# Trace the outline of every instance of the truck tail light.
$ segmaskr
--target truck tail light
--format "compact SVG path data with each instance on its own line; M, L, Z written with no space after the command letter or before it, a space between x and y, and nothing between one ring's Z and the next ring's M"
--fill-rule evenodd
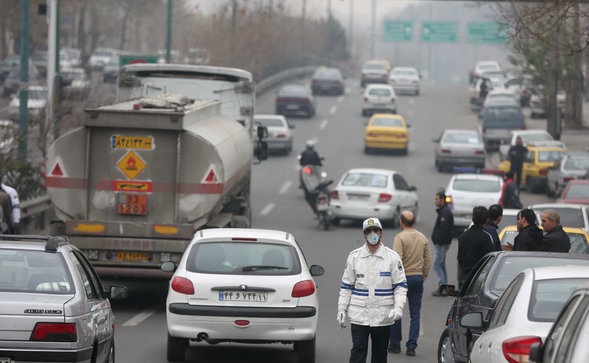
M378 200L379 203L384 203L389 201L394 197L390 194L386 193L380 193Z
M60 342L77 342L77 329L75 323L37 323L34 328L30 340L33 341Z
M312 295L315 291L315 284L310 280L306 280L298 282L294 286L291 295L293 298L297 298L304 297Z
M502 344L502 351L504 356L508 362L513 363L525 363L529 362L529 358L530 346L534 343L541 343L542 341L540 337L534 336L519 336L521 337L516 337L505 340Z
M171 286L172 290L179 293L189 295L193 295L195 292L193 284L189 279L182 277L180 277L176 276L172 281Z

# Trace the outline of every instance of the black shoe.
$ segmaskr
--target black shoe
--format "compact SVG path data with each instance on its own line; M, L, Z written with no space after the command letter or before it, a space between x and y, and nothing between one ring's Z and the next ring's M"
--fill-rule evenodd
M401 353L401 351L400 347L389 347L388 350L389 353Z
M447 296L447 295L441 285L437 290L433 291L432 294L433 296L440 297Z
M414 356L416 355L415 350L416 349L412 349L408 348L406 352L406 355L410 356Z

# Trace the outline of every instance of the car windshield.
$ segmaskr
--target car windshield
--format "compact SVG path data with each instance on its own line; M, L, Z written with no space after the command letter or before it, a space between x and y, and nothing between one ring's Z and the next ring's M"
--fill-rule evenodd
M552 141L553 139L551 135L547 133L535 133L533 134L520 134L518 135L522 140L524 143L528 143L542 141Z
M284 125L283 121L281 119L273 118L255 118L255 122L260 125L262 126L271 127L283 127Z
M0 248L0 292L42 293L51 294L72 294L74 290L74 286L62 255L58 253L50 253L40 250L27 250L4 248Z
M451 143L466 144L481 144L481 141L478 135L474 133L446 133L443 139L443 142Z
M520 119L523 115L521 107L513 107L490 107L485 109L485 115L491 119L504 120Z
M459 191L474 192L482 192L489 193L498 192L501 190L501 186L498 180L489 180L467 179L455 179L452 185L452 189Z
M564 278L560 279L551 279L535 281L530 299L530 303L528 309L528 318L532 321L553 322L557 317L565 303L575 290L579 287L588 283L589 279L583 278Z
M30 90L28 93L29 99L31 99L46 100L48 95L48 94L46 90Z
M319 69L315 74L314 78L335 79L339 79L340 77L340 72L336 69L331 68L328 68L324 69Z
M576 198L589 198L589 184L570 184L566 196L567 199Z
M362 173L348 173L342 182L342 186L356 186L369 187L386 188L387 186L388 179L387 175L380 174Z
M571 247L570 248L569 253L589 254L589 243L586 238L584 234L580 233L568 233L569 238Z
M564 168L568 170L584 170L582 171L589 169L589 157L568 157L564 165Z
M416 76L417 74L418 73L414 70L408 69L397 69L393 71L394 76L395 75L410 76Z
M561 265L565 263L585 266L589 266L589 259L566 259L556 258L552 256L514 256L508 256L502 259L497 267L497 273L495 273L490 282L490 287L492 291L503 292L507 287L514 277L522 271L527 268Z
M498 65L494 64L479 64L477 68L482 71L491 71L500 70L500 68Z
M368 90L368 94L374 96L390 96L391 94L391 90L387 88L381 87L373 87Z
M372 121L371 125L374 126L399 127L403 127L404 126L402 120L398 118L374 118Z
M225 241L194 244L189 254L186 265L188 271L197 273L246 275L292 275L301 273L300 262L296 250L291 246L280 244Z
M557 161L561 159L566 153L565 151L559 151L551 150L549 151L539 151L538 154L538 161L541 162L548 162Z
M363 66L363 69L366 70L386 70L386 65L382 64L374 63L376 64L367 64Z
M307 96L308 92L306 88L302 86L292 85L288 85L290 86L284 86L284 87L280 89L279 94L282 95L302 95Z

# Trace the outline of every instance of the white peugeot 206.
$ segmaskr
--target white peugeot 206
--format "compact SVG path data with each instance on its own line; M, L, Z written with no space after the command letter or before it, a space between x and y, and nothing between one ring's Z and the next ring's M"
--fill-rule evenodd
M315 362L315 340L318 317L318 301L316 285L312 276L321 276L325 270L316 264L308 267L302 252L293 235L284 231L258 229L217 228L197 231L177 267L172 261L161 265L163 271L175 272L171 279L166 306L168 335L167 346L167 359L171 362L183 362L190 342L205 341L212 344L223 342L264 343L293 343L298 362Z

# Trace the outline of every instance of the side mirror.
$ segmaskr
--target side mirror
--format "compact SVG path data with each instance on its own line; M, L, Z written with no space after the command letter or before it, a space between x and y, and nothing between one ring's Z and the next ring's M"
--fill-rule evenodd
M411 186L409 189L409 191L417 191L417 187L415 186Z
M324 273L324 269L322 266L318 265L312 265L310 268L310 272L312 276L322 276Z
M126 286L122 286L112 285L114 286L110 286L108 294L110 299L114 300L118 300L125 299L128 297L128 290Z
M479 329L479 330L484 328L483 324L482 313L478 312L471 312L473 313L468 313L464 315L460 318L460 325L465 328L475 329Z
M539 362L543 355L544 348L542 344L537 342L538 343L534 343L530 346L529 357L529 361L534 362Z
M432 142L437 143L438 143L440 142L440 138L434 138L433 140L432 138Z
M295 125L292 124L288 124L289 129L295 129Z
M257 141L256 152L256 158L260 161L267 160L268 158L268 144L264 141L259 141L261 140Z
M407 128L411 128L411 124L406 124Z

